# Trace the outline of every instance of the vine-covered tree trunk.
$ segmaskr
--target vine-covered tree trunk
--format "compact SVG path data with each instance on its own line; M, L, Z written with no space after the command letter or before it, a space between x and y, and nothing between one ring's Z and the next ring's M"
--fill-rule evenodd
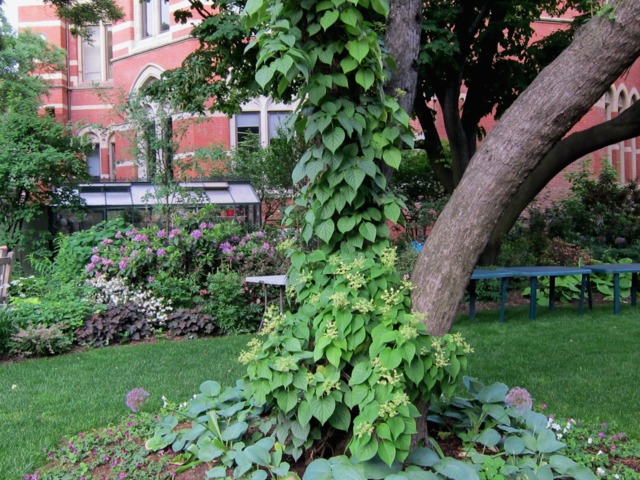
M571 45L553 63L549 65L513 104L481 145L433 230L419 257L412 279L418 285L412 296L414 307L428 316L426 322L432 335L441 335L450 330L470 275L496 224L523 182L554 146L640 54L640 3L635 0L621 0L614 8L612 20L607 15L594 17L579 31Z

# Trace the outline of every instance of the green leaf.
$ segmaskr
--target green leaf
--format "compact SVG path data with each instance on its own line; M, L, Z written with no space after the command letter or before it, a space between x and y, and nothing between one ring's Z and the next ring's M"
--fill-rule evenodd
M275 395L279 408L285 413L289 412L297 405L298 401L298 396L296 391L292 390L293 391L279 390Z
M308 465L305 471L304 476L305 480L336 480L332 472L331 465L329 461L325 459L316 459Z
M339 367L342 355L342 351L338 348L334 346L328 347L325 353L327 358L329 362L337 368Z
M345 74L350 72L357 68L359 64L354 58L350 57L346 57L341 60L340 65L342 69Z
M375 76L372 70L368 69L360 69L356 74L355 80L359 85L363 87L364 90L368 90L373 84L375 80Z
M362 170L355 168L347 170L344 174L344 179L347 183L349 185L356 190L359 189L366 176Z
M552 453L557 451L563 448L565 444L557 440L554 433L549 430L542 430L537 439L537 450L542 453Z
M325 13L320 20L320 24L325 31L338 20L340 14L338 10L332 10L324 12Z
M221 440L226 442L228 441L235 440L239 438L245 433L248 428L248 424L244 422L240 422L230 425L222 432L221 436Z
M376 237L376 229L374 224L370 222L365 222L359 225L359 232L365 239L371 241L369 242L374 242Z
M440 457L438 455L435 451L429 448L425 447L420 447L413 450L407 458L406 461L408 464L417 465L423 467L432 467L437 464L441 463Z
M458 460L456 460L450 457L444 457L440 465L435 465L434 468L437 472L453 480L479 480L479 477L476 471L469 465Z
M362 16L358 10L354 8L350 8L343 10L340 16L341 21L347 25L355 27L357 26L358 22L362 17Z
M477 394L477 398L480 402L485 403L492 403L503 402L506 395L509 389L509 387L501 383L497 382L489 386L485 387Z
M401 153L399 149L395 147L388 147L383 152L383 159L386 164L395 169L399 169L402 157Z
M201 392L206 395L213 397L215 397L219 395L221 391L221 386L218 382L214 381L205 381L199 387Z
M304 264L305 259L305 255L303 252L297 251L291 255L291 262L292 266L298 270L301 270Z
M344 233L352 230L355 226L355 219L352 217L342 217L338 220L337 224L338 230L342 233Z
M323 133L322 138L323 144L332 152L330 153L335 153L337 150L343 143L345 139L345 131L340 127L336 127L331 130L327 132Z
M486 428L480 435L476 436L475 441L487 447L492 447L498 444L501 439L500 433L494 429L490 428Z
M324 164L320 161L313 161L306 164L305 172L307 177L308 177L310 182L313 182L318 174L324 170Z
M387 0L371 0L371 4L374 11L377 13L386 17L389 13L389 4Z
M389 203L384 206L384 214L387 219L393 222L397 222L401 215L401 210L397 203Z
M255 78L260 87L264 89L269 82L270 82L273 77L274 73L274 67L272 66L266 67L268 66L263 66L255 73Z
M524 442L521 438L513 436L508 436L504 442L503 449L504 447L505 452L511 455L519 455L524 452L525 448Z
M361 384L368 380L372 373L372 367L368 361L362 361L357 363L353 369L349 382L349 385L352 386Z
M379 444L378 449L378 454L382 461L386 463L387 465L391 466L396 459L396 447L391 441L385 440Z
M326 397L313 398L310 403L311 412L314 417L319 420L322 425L324 425L334 412L336 407L335 400L331 397L328 396Z
M326 243L330 243L329 242L334 232L335 228L335 225L332 219L327 219L318 225L314 230L317 236Z
M369 52L370 49L368 41L364 39L359 39L357 40L353 40L347 43L346 47L350 55L360 64Z
M329 419L329 422L332 427L338 430L344 431L348 431L351 424L351 414L348 408L342 403L338 403L334 412Z
M207 477L208 478L222 478L226 477L226 467L222 466L217 466L207 471L206 475Z
M299 405L297 410L298 416L298 420L302 426L308 425L312 417L312 415L309 402L306 400L302 400Z

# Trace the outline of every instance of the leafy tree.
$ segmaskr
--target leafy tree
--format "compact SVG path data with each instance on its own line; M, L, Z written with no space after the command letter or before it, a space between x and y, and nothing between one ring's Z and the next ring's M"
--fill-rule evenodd
M64 64L64 51L47 42L39 36L26 31L16 36L0 10L0 35L3 39L4 48L0 49L0 112L35 112L41 104L42 98L47 92L48 85L38 74L45 74L60 70Z
M19 113L6 113L0 116L0 233L0 243L13 248L23 244L26 238L23 226L45 212L49 205L64 206L77 206L81 203L74 190L74 184L87 178L87 166L84 160L88 146L80 139L74 136L69 127L56 122L51 118Z
M454 320L456 309L463 295L465 286L480 254L487 244L497 223L517 194L527 172L534 172L556 153L560 141L606 90L640 55L640 24L634 20L640 15L640 2L622 0L608 7L615 9L612 15L596 15L578 30L570 46L557 57L516 100L502 116L501 120L485 139L469 164L465 174L437 222L419 258L413 277L418 285L412 296L415 307L429 314L428 324L432 333L441 334L449 330ZM587 134L586 130L562 141L572 141Z

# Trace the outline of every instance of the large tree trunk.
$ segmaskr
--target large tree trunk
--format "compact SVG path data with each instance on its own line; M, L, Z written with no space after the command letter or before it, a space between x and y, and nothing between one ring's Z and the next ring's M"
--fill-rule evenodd
M524 180L536 167L554 146L640 54L640 3L636 0L620 0L615 9L615 20L610 20L605 16L596 16L579 31L571 45L535 79L507 111L479 148L458 186L437 222L420 256L412 277L417 286L412 295L414 308L427 314L426 322L432 335L442 335L450 330L470 275L496 224Z
M492 233L490 240L481 257L480 264L485 265L495 264L501 239L503 235L509 232L523 211L555 176L561 172L564 168L588 154L607 146L640 135L640 102L636 102L615 118L582 131L572 134L561 141L549 152L523 182L518 191L501 216Z

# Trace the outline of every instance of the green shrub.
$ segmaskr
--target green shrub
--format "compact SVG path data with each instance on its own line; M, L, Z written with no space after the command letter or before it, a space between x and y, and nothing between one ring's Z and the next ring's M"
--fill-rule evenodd
M207 298L203 306L203 312L212 315L223 332L231 334L254 332L258 329L264 307L259 302L259 287L245 284L241 276L231 271L220 270L208 277Z
M11 313L11 308L7 305L0 305L0 355L8 353L10 349L10 338L17 330L13 322L13 316Z
M71 347L72 343L65 331L65 326L59 323L49 326L42 324L29 325L24 328L20 328L16 333L11 336L9 344L10 346L10 352L14 355L25 357L55 355L68 351Z

